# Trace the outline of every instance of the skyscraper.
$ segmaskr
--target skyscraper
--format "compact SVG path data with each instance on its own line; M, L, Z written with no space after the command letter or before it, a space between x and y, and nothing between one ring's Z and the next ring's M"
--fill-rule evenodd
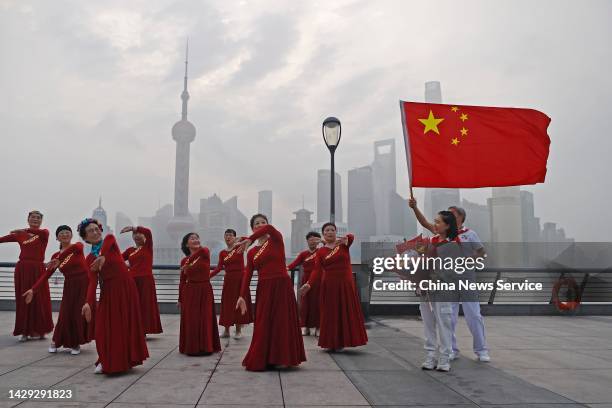
M265 215L268 219L268 221L271 225L272 221L273 195L271 190L263 190L258 193L258 213Z
M426 188L425 191L425 199L423 205L424 214L428 219L432 219L438 211L445 210L452 205L459 205L460 201L460 194L459 189ZM441 85L439 81L430 81L425 83L425 102L430 103L442 103Z
M391 234L391 225L394 221L391 212L391 203L392 197L396 192L396 164L395 139L387 139L374 142L374 159L372 165L372 173L374 193L374 200L376 220L376 235L387 235Z
M221 199L217 194L213 194L210 198L200 200L199 229L202 242L210 248L212 254L225 247L224 240L224 231L229 228L236 230L238 236L246 234L247 220L237 207L237 198L235 196L224 202Z
M319 169L317 173L317 206L316 210L317 214L316 218L318 223L321 223L330 221L330 199L331 185L330 170L326 169ZM335 220L338 222L342 222L343 218L342 193L341 176L337 173L335 173Z
M184 234L193 230L194 224L193 218L189 212L188 204L189 192L189 177L190 145L195 139L196 131L195 127L187 118L187 112L189 96L187 87L188 77L188 44L186 50L184 84L184 88L181 94L182 105L181 118L172 128L172 136L176 143L175 182L174 205L174 215L167 227L167 231L173 238L178 240Z
M312 230L312 222L311 215L314 213L304 208L303 208L292 213L295 214L295 219L291 220L291 255L295 256L306 247L305 240L306 234Z
M351 232L355 234L356 240L360 242L368 240L370 236L376 235L376 217L374 203L374 193L372 169L370 165L349 170L348 175L348 227Z
M103 237L113 232L108 223L107 214L105 210L102 206L102 199L103 198L99 197L99 206L94 209L92 213L92 217L101 223L103 228Z

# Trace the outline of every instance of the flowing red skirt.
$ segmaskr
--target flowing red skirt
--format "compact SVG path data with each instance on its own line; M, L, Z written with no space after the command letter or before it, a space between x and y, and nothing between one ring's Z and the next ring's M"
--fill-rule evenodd
M157 300L155 280L152 274L147 276L141 276L133 277L138 291L142 318L143 329L145 334L158 334L163 332L161 324L159 309Z
M302 336L300 330L295 296L291 279L287 277L260 280L257 285L254 329L250 347L241 364L251 371L263 371L270 365L297 366L306 359Z
M336 349L365 345L368 340L363 316L360 303L355 288L354 283L351 279L341 278L336 278L328 279L324 278L321 284L321 316L320 335L318 345L323 348Z
M50 294L48 282L44 282L33 297L31 304L26 304L22 294L34 286L39 276L45 273L45 269L42 262L20 260L16 265L14 277L14 284L16 303L15 324L13 334L15 336L21 335L30 336L40 336L51 332L53 328Z
M301 327L312 328L318 328L320 325L320 286L318 283L314 283L309 291L301 297L299 306ZM304 276L302 280L302 285L308 282L307 276Z
M240 291L242 278L242 274L226 274L224 278L221 300L221 308L220 312L219 325L225 327L229 327L235 324L239 324L240 325L252 323L253 321L252 303L250 293L249 293L245 299L247 306L247 312L243 315L236 308L236 304L237 300L240 295Z
M123 276L103 281L96 313L95 332L96 347L98 354L98 362L102 364L103 372L109 374L127 371L134 366L141 365L149 355L141 320L141 315L137 290L133 278L129 276Z
M94 328L95 314L92 317L91 324L88 324L82 315L82 308L86 301L88 284L89 280L87 274L83 273L82 275L67 278L64 282L63 293L57 322L52 339L53 343L57 347L75 348L92 340L94 336Z
M180 321L179 352L188 355L198 355L206 353L219 352L221 349L214 303L214 296L210 282L191 282L184 285L180 309L181 314Z

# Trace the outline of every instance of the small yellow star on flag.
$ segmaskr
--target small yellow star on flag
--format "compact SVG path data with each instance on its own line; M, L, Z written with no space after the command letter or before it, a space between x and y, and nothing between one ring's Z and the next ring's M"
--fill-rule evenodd
M451 140L451 144L455 145L456 146L458 145L460 141L458 140L460 139L454 138Z
M467 120L468 118L468 114L464 113L462 113L460 117L460 120L463 121Z
M425 126L424 130L424 134L425 134L430 131L432 131L439 135L440 133L438 129L437 125L445 119L443 118L435 118L435 117L432 111L430 109L429 115L427 119L417 119Z
M460 109L458 107L454 106L451 108L452 113L453 112L456 112Z
M460 131L462 136L466 136L468 133L468 129L467 129L463 127Z

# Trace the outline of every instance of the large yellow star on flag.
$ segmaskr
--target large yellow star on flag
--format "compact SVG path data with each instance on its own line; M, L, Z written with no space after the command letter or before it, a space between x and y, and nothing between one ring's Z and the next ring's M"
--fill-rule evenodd
M433 113L430 109L429 115L427 119L418 119L421 123L425 125L424 132L425 135L428 131L432 131L436 133L436 134L440 134L437 125L445 119L443 118L435 118Z

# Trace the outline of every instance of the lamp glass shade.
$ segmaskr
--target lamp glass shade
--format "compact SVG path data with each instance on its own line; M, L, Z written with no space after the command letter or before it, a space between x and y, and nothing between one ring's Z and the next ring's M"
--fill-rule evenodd
M328 148L335 149L338 145L340 141L341 135L341 123L337 118L333 117L328 117L323 123L323 137L326 144Z

